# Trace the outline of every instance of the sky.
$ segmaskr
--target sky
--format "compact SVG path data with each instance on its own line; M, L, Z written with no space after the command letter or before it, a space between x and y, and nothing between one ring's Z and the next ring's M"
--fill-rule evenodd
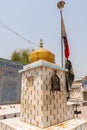
M32 48L37 49L37 47L35 46L30 46L32 45L28 42L24 40L11 31L7 30L7 29L2 27L3 23L13 30L32 42L38 45L39 47L39 42L42 37L43 41L44 47L45 48L49 50L53 53L55 54L56 64L59 64L61 67L61 29L60 22L61 24L60 16L60 12L56 4L60 1L58 0L0 0L0 57L3 58L10 59L12 52L17 49L28 48ZM69 59L71 60L76 78L79 79L87 75L87 57L86 59L87 53L87 5L87 1L82 2L82 0L65 0L65 6L63 10L63 16L67 35L70 49L70 55Z

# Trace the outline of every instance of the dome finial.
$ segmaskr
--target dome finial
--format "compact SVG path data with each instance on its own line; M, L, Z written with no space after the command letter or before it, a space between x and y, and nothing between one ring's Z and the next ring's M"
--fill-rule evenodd
M65 4L65 1L61 0L60 0L57 5L59 9L60 9L64 8Z
M43 43L41 38L40 41L40 47L43 48Z

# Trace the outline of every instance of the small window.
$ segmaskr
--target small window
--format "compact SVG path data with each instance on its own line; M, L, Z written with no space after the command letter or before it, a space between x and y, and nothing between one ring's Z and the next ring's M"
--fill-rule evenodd
M32 76L28 77L27 76L27 80L28 86L33 86L34 84L34 77Z

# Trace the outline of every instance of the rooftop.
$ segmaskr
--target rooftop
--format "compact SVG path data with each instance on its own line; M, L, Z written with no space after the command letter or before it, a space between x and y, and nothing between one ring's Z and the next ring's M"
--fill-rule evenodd
M17 65L23 66L24 65L18 62L14 61L8 59L0 58L0 62L2 62L7 63L7 62L12 64Z

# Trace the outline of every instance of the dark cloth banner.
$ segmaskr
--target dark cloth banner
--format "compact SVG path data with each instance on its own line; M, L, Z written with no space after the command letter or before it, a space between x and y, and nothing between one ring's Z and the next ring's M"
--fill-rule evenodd
M69 71L65 73L67 74L65 75L66 79L66 90L69 91L69 87L70 89L72 85L74 80L74 73L72 65L70 60L67 60L65 64L65 68Z

